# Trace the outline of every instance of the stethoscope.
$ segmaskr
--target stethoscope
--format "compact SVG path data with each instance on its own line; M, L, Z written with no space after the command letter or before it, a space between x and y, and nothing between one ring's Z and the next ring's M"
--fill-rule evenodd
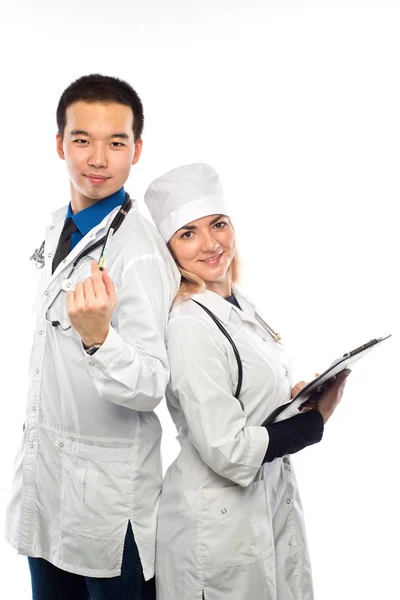
M110 230L112 229L114 235L120 227L131 208L133 203L128 193L125 192L125 199L123 204L114 218L108 229L106 234L92 245L84 249L76 258L73 263L70 271L66 278L69 279L81 260L92 253L96 249L101 246L102 246L101 256L104 250ZM71 324L64 328L58 320L52 320L48 318L48 313L58 298L62 291L62 287L60 289L46 310L45 317L46 321L50 323L53 327L57 327L62 331L70 330ZM45 242L43 242L38 250L37 248L30 259L36 261L36 267L39 269L44 267L44 250Z
M243 366L239 352L233 340L218 318L205 306L192 298L192 301L199 305L213 320L221 332L227 339L231 345L237 362L238 372L238 382L234 396L238 401L243 411L245 411L245 408L240 396L243 378ZM279 342L281 338L280 334L276 332L256 313L255 318L261 326L275 342ZM291 402L291 401L276 408L267 418L262 424L264 426L273 423L277 417Z
M244 404L240 398L240 394L243 380L243 366L239 352L233 340L218 318L214 314L214 313L201 303L192 298L192 301L201 307L211 318L215 323L221 332L227 339L231 345L233 351L237 362L238 372L238 380L236 389L234 396L240 404L243 411L245 410ZM256 313L255 318L261 326L275 342L279 342L281 338L280 334L276 332Z

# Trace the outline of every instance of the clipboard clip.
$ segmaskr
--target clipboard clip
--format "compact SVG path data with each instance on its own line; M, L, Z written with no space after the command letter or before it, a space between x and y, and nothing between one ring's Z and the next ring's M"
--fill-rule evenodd
M368 342L353 350L343 355L343 358L348 358L353 356L375 345L379 342L382 341L388 338L381 338L377 339L372 339ZM386 337L390 337L390 334L389 336Z

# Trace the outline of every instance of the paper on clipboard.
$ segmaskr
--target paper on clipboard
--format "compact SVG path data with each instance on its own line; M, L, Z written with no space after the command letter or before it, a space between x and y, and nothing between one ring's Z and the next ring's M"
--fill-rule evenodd
M392 335L387 336L371 340L365 344L347 353L342 357L334 361L326 370L313 380L306 385L290 402L280 407L271 413L265 422L267 424L284 420L299 414L303 411L303 406L312 395L318 394L328 388L332 378L370 352L374 348Z

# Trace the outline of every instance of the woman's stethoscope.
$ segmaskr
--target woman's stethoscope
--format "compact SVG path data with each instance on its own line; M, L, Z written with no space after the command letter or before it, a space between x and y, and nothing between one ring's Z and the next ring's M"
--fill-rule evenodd
M125 193L125 199L123 204L114 218L107 231L106 235L92 245L86 248L77 256L72 265L72 267L66 279L70 279L79 262L100 246L102 246L102 250L100 256L102 255L106 245L110 230L113 230L113 235L119 229L131 208L133 203L128 193ZM66 331L70 329L71 325L64 327L61 324L58 320L52 320L48 318L48 313L58 298L62 291L62 287L60 289L46 310L45 317L46 321L50 323L53 327L57 327L62 331ZM30 258L30 260L34 260L38 269L44 268L44 250L45 242L43 242L40 247L36 250Z
M192 301L199 305L212 319L223 334L228 340L231 345L237 362L238 372L238 382L234 396L240 404L243 411L245 411L245 408L240 396L243 379L243 367L239 352L233 340L218 318L205 306L192 298ZM276 332L256 313L255 318L261 326L275 342L279 342L281 338L280 334ZM273 422L277 417L291 402L288 402L276 408L267 418L262 424L264 426Z
M238 372L238 380L236 389L234 396L239 402L243 411L245 410L244 405L239 396L240 396L243 378L243 367L239 352L233 340L218 318L214 314L214 313L201 303L192 298L192 301L201 307L211 318L215 323L221 332L227 339L231 345L233 351L237 362ZM256 313L255 318L261 326L276 343L281 340L280 334L276 332Z

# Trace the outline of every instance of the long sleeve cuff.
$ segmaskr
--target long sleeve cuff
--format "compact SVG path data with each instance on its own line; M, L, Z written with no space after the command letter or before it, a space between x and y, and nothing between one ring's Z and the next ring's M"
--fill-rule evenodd
M269 436L269 444L264 458L263 463L272 461L276 458L289 454L293 454L310 445L317 443L322 439L324 428L324 422L321 414L318 410L314 409L307 412L276 423L269 424L263 426L267 429Z

